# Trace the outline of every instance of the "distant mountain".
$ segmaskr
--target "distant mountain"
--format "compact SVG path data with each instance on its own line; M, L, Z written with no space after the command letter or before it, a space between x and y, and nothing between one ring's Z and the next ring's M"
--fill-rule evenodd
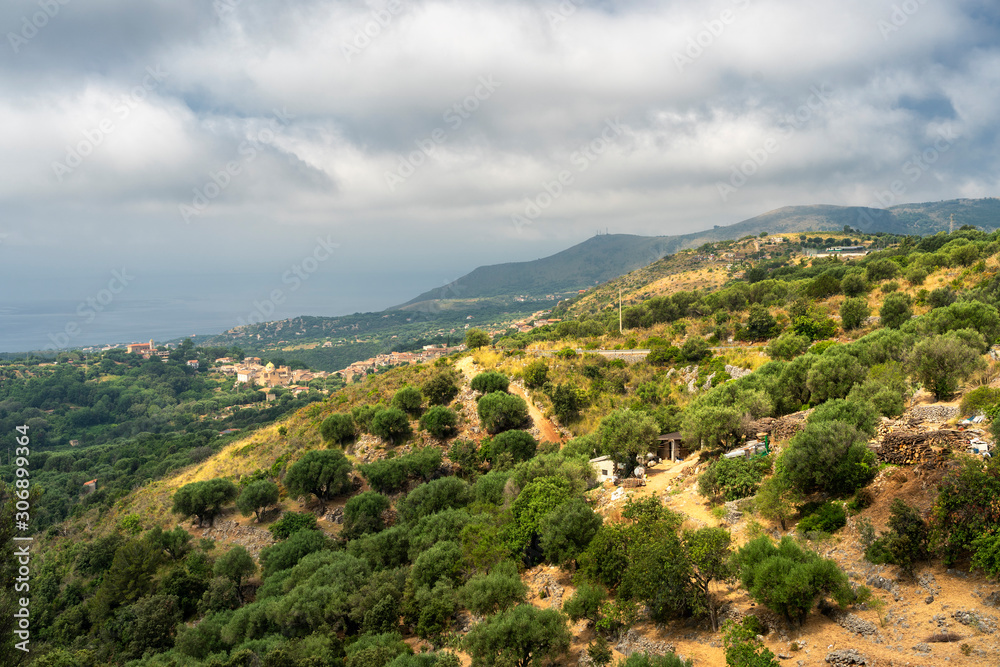
M432 289L401 305L387 310L411 309L427 302L521 295L538 296L587 288L625 274L681 249L699 246L703 243L739 238L760 233L787 233L813 231L841 231L846 226L866 232L925 235L948 229L953 215L955 228L967 224L990 230L1000 227L1000 199L989 198L974 200L966 199L894 206L888 209L826 205L788 206L734 224L682 235L649 237L621 234L599 235L549 257L527 262L506 263L481 267L443 287Z
M648 237L624 234L594 236L579 244L548 257L531 261L483 266L447 285L426 292L395 308L404 308L429 301L524 295L536 296L576 290L612 279L622 274L649 264L672 251L671 237Z

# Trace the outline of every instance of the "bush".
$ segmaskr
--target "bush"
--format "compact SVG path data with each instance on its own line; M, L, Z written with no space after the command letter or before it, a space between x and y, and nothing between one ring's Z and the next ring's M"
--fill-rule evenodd
M859 432L874 437L879 419L879 414L870 403L863 401L833 399L817 407L808 419L808 423L816 423L834 421L847 423L855 427Z
M874 564L896 564L912 578L915 564L928 558L929 529L917 510L896 497L893 501L890 510L889 530L878 537L865 551L865 558Z
M444 477L416 487L404 498L398 502L396 508L398 516L406 523L416 523L421 517L428 516L446 509L466 507L471 500L471 492L467 483L456 477Z
M440 439L445 439L457 433L457 415L453 410L440 405L429 408L420 419L420 424L423 429Z
M376 533L385 528L383 513L390 508L390 501L383 495L375 491L366 491L351 498L346 504L344 510L344 536L349 539L355 539L369 533Z
M699 492L707 498L715 498L721 495L727 501L753 496L757 491L765 475L771 471L771 457L755 457L751 459L740 457L727 459L723 457L714 462L698 479Z
M268 528L275 540L282 540L301 530L318 530L316 517L311 513L300 513L288 511L284 513L282 517Z
M841 281L841 290L847 297L857 297L868 291L869 287L867 281L862 273L858 271L856 272L847 272Z
M472 380L470 384L471 389L479 392L483 395L495 392L507 392L509 387L509 379L505 374L494 371L487 371L476 375Z
M294 567L306 555L316 552L329 549L332 545L323 533L317 530L300 530L284 540L262 550L260 556L261 567L265 578L277 572Z
M356 435L354 418L349 414L341 413L336 413L326 418L322 423L320 429L321 434L324 440L339 445L352 441Z
M447 372L440 372L434 375L424 383L421 389L431 405L447 405L456 397L459 391L459 387L454 372L449 371Z
M619 662L615 663L615 667L693 667L694 663L691 659L683 660L675 654L671 652L662 655L656 654L634 652Z
M483 395L478 402L478 414L484 427L489 433L494 434L509 430L522 428L530 423L527 404L520 397L511 395L500 390Z
M412 478L419 478L428 481L441 464L442 456L440 451L432 447L428 447L403 456L390 459L383 459L367 464L360 465L358 469L368 482L372 489L384 494L391 494L402 490Z
M793 485L805 492L820 490L836 494L849 494L866 485L872 480L877 472L877 459L867 445L867 441L852 425L838 421L808 423L805 429L794 437L782 457L784 474Z
M866 267L866 276L868 281L873 283L878 282L896 277L900 271L899 265L889 259L881 259L870 262Z
M781 334L778 338L771 341L767 347L767 352L770 357L774 359L790 360L799 355L804 353L808 349L811 342L809 337L799 335L792 331Z
M723 644L725 649L726 663L727 667L780 667L780 663L776 658L775 654L768 649L758 637L761 633L759 628L760 622L755 616L747 616L739 623L729 620L723 625Z
M563 609L574 622L586 617L592 623L596 623L599 617L599 611L607 599L607 592L603 587L597 586L584 582L579 585L573 595L563 603Z
M870 314L870 310L865 299L848 297L840 306L840 314L843 328L847 331L853 330L862 326Z
M767 536L761 536L748 543L737 552L735 559L741 582L753 600L782 615L791 622L800 624L820 597L831 595L842 606L854 601L854 595L847 577L834 561L821 558L818 554L801 548L794 540L785 536L776 547Z
M538 359L528 364L523 371L523 375L525 386L532 388L537 388L543 386L547 380L548 366L544 360Z
M371 433L392 444L405 439L411 435L409 420L405 412L398 408L393 407L377 411L371 421Z
M887 296L883 302L880 312L880 321L882 326L893 329L898 329L904 324L910 321L913 315L912 304L912 300L907 294L895 292Z
M415 387L407 385L397 391L394 395L391 403L392 407L396 408L410 415L417 416L421 413L423 397L419 390Z
M520 430L509 430L498 434L483 444L482 451L483 458L493 464L505 455L510 457L511 461L515 463L531 459L536 453L538 443L530 433Z
M488 574L479 574L472 577L461 590L459 596L463 605L474 614L484 616L503 611L525 602L528 589L518 575L517 566L512 562L506 561L494 567Z
M844 507L841 503L827 502L802 518L797 527L798 531L805 534L811 532L832 533L846 525L847 516Z
M583 499L573 499L557 507L544 516L539 525L540 546L547 561L554 564L562 565L572 562L588 545L603 523L602 517L594 512Z

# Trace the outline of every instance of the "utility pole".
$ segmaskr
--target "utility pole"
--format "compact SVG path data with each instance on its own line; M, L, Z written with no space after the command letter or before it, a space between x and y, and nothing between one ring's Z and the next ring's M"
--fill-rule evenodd
M622 289L620 284L618 287L618 333L623 333L622 328Z
M949 232L950 234L954 232L954 216L955 215L951 214L950 219L950 230Z

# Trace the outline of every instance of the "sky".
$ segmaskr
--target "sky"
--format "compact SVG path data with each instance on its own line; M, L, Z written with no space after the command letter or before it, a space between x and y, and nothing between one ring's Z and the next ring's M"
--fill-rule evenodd
M252 316L332 315L383 309L455 279L479 265L546 257L602 231L650 235L685 233L733 223L788 204L876 205L998 195L997 113L1000 99L1000 7L986 0L845 0L595 1L573 0L354 1L298 0L6 0L0 8L0 350L25 349L36 339L79 344L156 318L182 332L227 329Z

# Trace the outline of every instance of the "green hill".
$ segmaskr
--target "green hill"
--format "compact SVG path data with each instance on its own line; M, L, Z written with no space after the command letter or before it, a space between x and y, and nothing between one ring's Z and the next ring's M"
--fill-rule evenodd
M948 229L953 215L955 228L968 224L989 231L1000 227L1000 199L988 198L976 200L965 199L928 203L906 204L884 209L827 205L790 206L777 209L734 224L680 235L648 237L622 234L599 235L551 256L528 262L514 262L481 267L443 287L427 291L397 308L413 307L431 301L522 295L538 296L586 288L615 278L679 250L698 246L706 242L735 239L764 232L773 233L840 231L846 226L868 233L880 232L901 235L925 235Z

